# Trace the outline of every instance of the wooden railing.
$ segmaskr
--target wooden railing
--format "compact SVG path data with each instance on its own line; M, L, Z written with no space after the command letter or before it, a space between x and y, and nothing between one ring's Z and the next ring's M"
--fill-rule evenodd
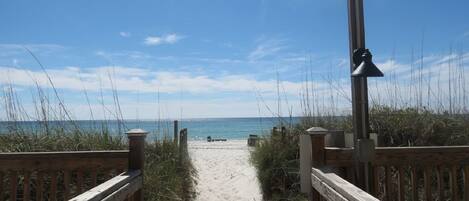
M437 147L376 147L375 154L374 160L371 162L372 168L373 187L372 194L381 200L463 200L469 200L469 146L439 146ZM302 136L303 144L303 159L302 165L322 168L326 167L334 171L338 175L350 182L355 184L354 171L354 148L332 147L326 147L324 137L329 134L321 135L317 135L311 134ZM304 185L311 185L302 177L302 188L303 192L307 192ZM308 153L312 161L308 163L304 161L308 157ZM304 150L305 146L311 150L309 152ZM305 175L304 166L302 175Z
M140 198L136 199L136 194L143 186L143 177L140 170L133 170L121 174L91 189L86 192L75 197L70 200L75 201L97 201L102 200L117 201L129 199L130 200L141 200Z
M29 200L33 199L38 200L62 200L67 199L84 191L123 171L127 168L128 153L127 149L122 151L90 151L68 152L36 152L30 153L26 152L12 153L0 153L0 200L15 200L19 199L24 200Z
M35 200L39 201L44 200L66 200L100 184L131 168L130 164L144 155L135 156L141 153L135 151L142 144L140 139L129 136L129 150L107 151L86 151L64 152L30 152L0 153L0 200Z
M357 201L361 200L366 201L379 201L376 198L345 180L336 174L327 170L312 168L311 175L311 180L312 186L321 196L327 200L340 201L348 201L352 200Z
M126 133L129 139L128 171L121 174L71 199L73 201L96 201L100 200L119 201L128 200L143 201L143 181L144 159L144 153L145 139L147 132L140 129L133 129Z

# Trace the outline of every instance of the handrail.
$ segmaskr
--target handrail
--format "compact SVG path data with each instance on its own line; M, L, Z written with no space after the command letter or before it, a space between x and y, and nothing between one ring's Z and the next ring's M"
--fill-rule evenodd
M311 180L313 188L328 200L339 201L378 201L378 199L372 196L366 192L355 186L334 173L330 173L322 169L312 168L311 173Z
M84 169L95 168L125 168L127 164L129 150L110 150L108 151L77 151L55 152L18 152L0 153L0 171L17 170L27 170L31 171L38 170L70 170L84 168Z
M126 199L126 196L132 194L138 190L142 188L143 184L142 176L141 174L141 170L134 170L129 172L123 173L85 192L69 200L72 201L87 201L110 200L122 200ZM118 193L124 191L126 193Z
M374 165L398 165L421 164L430 164L434 165L441 164L469 164L469 146L430 146L426 147L420 146L422 147L376 147L375 154L376 152L375 160L371 162ZM325 147L325 164L329 166L349 166L353 165L353 148Z
M370 194L380 199L395 199L404 200L405 198L433 200L437 198L445 201L448 197L452 200L459 200L463 198L469 201L469 146L420 146L418 147L377 147L374 151L374 158L370 161L371 165L370 174L371 179L367 183ZM357 182L354 166L355 157L354 148L334 147L327 147L326 144L330 146L344 146L339 143L343 135L334 135L323 131L321 132L309 132L300 136L300 160L301 190L309 196L310 200L319 199L320 196L317 189L312 188L310 172L311 167L318 168L322 168L327 167L333 169L337 175L353 183ZM326 136L330 143L326 143Z

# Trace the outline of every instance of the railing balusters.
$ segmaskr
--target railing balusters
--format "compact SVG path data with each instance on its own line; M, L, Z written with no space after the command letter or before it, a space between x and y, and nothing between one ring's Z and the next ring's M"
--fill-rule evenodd
M0 200L1 200L5 199L3 197L3 186L4 178L4 174L1 170L0 173Z
M64 170L64 199L67 200L70 196L70 188L71 178L71 174L70 170Z
M457 165L452 165L451 168L451 185L452 197L452 201L458 201L459 199L458 184L457 179L458 173L458 169Z
M380 166L374 166L373 169L373 183L374 181L373 188L373 192L374 190L373 195L376 197L380 196L379 195L380 190L379 187L379 182L380 184L379 177L379 170Z
M10 174L10 200L17 200L17 189L18 181L17 183L18 176L16 171L11 171Z
M431 180L432 170L431 166L426 166L424 169L424 181L425 199L428 201L432 201L432 197L431 184L432 184Z
M40 171L37 173L36 190L36 201L42 201L43 199L43 191L44 179L44 175L42 171Z
M30 177L31 173L30 172L26 172L24 173L23 186L23 200L26 201L30 200Z
M74 174L76 169L90 165L97 168L104 169L112 169L121 170L126 168L128 164L129 150L117 150L115 151L87 151L65 152L18 152L0 153L0 201L5 200L34 200L38 201L47 200L65 200L70 197L75 196L78 192L75 185L77 181ZM83 178L77 177L81 180L80 191L82 192L90 188L90 183L94 187L98 182L102 182L101 174L98 181L96 169L90 171L91 181L87 178L85 186Z
M385 188L385 200L390 201L392 200L391 197L393 194L392 175L391 170L391 166L385 166L385 183L386 181Z
M405 201L405 167L401 166L398 167L399 178L399 182L398 186L399 192L399 201Z
M77 170L76 177L77 175L77 191L78 193L82 193L83 191L83 185L84 181L83 176L83 172L80 168L80 170Z
M440 165L437 170L438 172L437 176L438 186L438 196L440 201L441 201L445 200L444 187L444 170L445 170L444 166L442 166Z
M412 189L412 200L414 201L418 201L418 183L417 166L415 165L411 167L411 173Z
M469 166L465 166L463 167L464 169L464 199L465 201L469 201Z
M50 171L49 174L51 179L50 180L50 187L49 200L55 201L56 199L57 201L57 172L55 171Z

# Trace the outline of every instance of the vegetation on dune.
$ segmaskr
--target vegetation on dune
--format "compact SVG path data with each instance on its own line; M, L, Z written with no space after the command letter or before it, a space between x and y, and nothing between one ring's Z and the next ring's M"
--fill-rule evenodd
M265 200L297 200L306 199L300 194L299 177L299 134L304 133L307 128L315 126L323 127L329 129L338 129L347 132L351 132L352 117L349 116L345 117L304 117L299 124L289 128L285 138L278 135L266 136L252 152L251 159L257 170ZM373 106L370 112L370 124L372 131L378 134L382 139L385 146L433 146L456 145L465 145L469 144L469 116L466 114L455 114L451 115L447 113L439 114L433 111L425 109L407 108L400 109L383 106Z
M193 200L195 197L194 182L195 171L189 159L186 158L181 161L179 159L179 150L177 145L171 139L165 139L146 143L145 150L144 189L144 194L145 200L163 201L164 200ZM72 133L34 134L0 134L0 152L26 152L49 151L76 151L99 150L122 150L128 148L127 142L120 136L115 136L100 132L92 133L81 133L76 132Z
M304 198L299 192L300 187L299 184L299 174L298 168L299 166L298 135L294 135L294 132L288 132L284 140L281 135L273 135L262 138L255 150L251 152L251 161L256 168L258 177L263 195L263 200L304 200Z

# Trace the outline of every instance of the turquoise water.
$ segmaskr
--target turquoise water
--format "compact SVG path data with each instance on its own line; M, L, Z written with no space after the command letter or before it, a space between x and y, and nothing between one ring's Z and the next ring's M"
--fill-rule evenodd
M204 140L208 136L215 138L238 139L245 139L250 134L264 135L269 133L273 126L279 125L279 118L261 117L263 118L217 118L195 119L185 119L179 121L179 129L188 128L188 138L192 140ZM153 121L142 121L128 120L119 123L114 120L112 121L76 121L73 123L62 121L57 121L49 122L49 127L64 128L73 130L76 126L82 130L100 130L104 127L112 133L116 135L132 128L140 128L150 132L149 139L160 139L164 137L173 137L173 120ZM26 122L0 122L0 133L8 133L10 128L20 127L26 130L36 130L45 128L39 122L31 121ZM283 118L283 122L290 123L295 123L300 120L297 116L292 118Z

